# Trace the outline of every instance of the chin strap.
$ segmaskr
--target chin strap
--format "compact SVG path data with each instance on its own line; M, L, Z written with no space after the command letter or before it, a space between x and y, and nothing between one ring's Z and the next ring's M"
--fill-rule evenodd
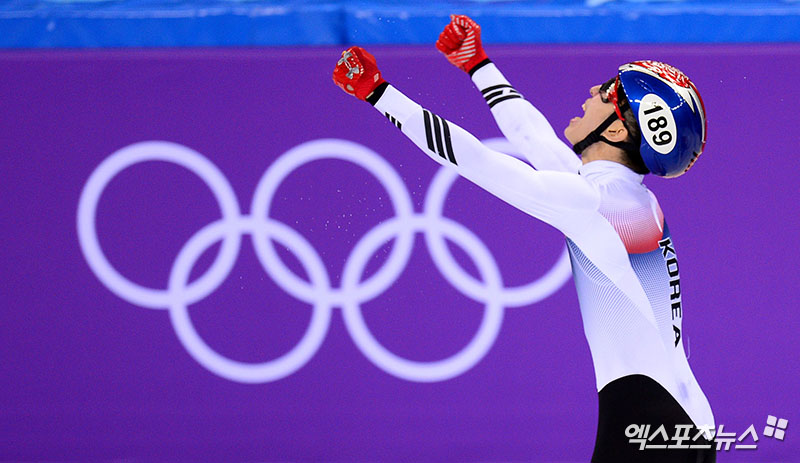
M611 144L611 142L601 135L604 130L607 129L612 122L617 119L617 114L612 112L596 129L591 132L582 140L573 146L573 150L576 154L580 154L591 145L600 141L602 141Z
M607 144L621 149L626 152L639 153L639 148L638 144L627 141L623 141L615 142L608 139L601 135L613 122L619 118L616 112L612 112L597 128L590 133L582 140L574 145L572 149L575 153L580 155L586 148L593 144L601 141ZM620 106L621 111L625 111L629 107L627 102ZM624 120L622 120L624 126Z

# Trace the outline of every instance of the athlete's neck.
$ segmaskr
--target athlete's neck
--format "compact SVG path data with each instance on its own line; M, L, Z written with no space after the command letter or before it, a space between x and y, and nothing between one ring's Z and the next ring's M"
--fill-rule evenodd
M597 142L586 148L581 154L581 159L583 164L598 160L605 160L619 163L627 166L625 153L620 149L602 142Z

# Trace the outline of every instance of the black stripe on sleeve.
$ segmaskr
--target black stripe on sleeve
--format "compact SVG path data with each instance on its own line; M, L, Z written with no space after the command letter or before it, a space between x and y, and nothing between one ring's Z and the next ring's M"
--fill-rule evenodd
M457 164L452 143L451 133L448 122L444 119L426 110L423 110L424 119L428 149L457 166Z
M490 59L487 58L482 61L476 65L470 70L468 72L469 76L472 77L476 71L492 62Z
M433 114L433 119L434 127L436 138L436 145L438 154L443 158L445 158L445 154L443 148L442 134L441 132L440 119L437 115Z
M482 94L485 95L488 93L493 92L493 91L505 88L514 88L510 85L506 84L501 84L499 85L491 86L481 90Z
M487 102L491 102L492 99L499 97L503 95L514 94L522 96L515 89L511 88L510 89L502 90L495 92L485 96L485 98Z
M517 94L513 94L495 99L493 101L489 102L489 107L492 108L497 104L503 101L509 100L512 99L521 99L522 97L521 95Z
M398 129L402 129L402 124L395 118L387 112L385 112L385 116L388 118L391 123L395 125Z
M492 86L486 88L481 91L489 107L492 108L500 102L517 98L523 98L521 94L513 87L507 84L502 84L498 85Z
M374 106L384 93L389 84L388 82L383 82L374 89L373 92L368 95L366 99L367 102Z
M423 110L425 127L426 136L428 148L432 153L435 149L433 143L432 133L431 120L431 114L427 110Z
M451 141L451 136L449 126L446 120L442 119L444 139L448 157L452 164L457 165L456 159L455 158Z

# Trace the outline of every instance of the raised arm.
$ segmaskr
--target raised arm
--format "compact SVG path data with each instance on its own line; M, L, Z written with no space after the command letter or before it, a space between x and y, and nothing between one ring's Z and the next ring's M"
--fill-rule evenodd
M371 55L358 47L353 47L344 53L334 72L334 81L347 92L370 103L390 120L416 145L431 158L441 164L455 169L459 174L508 203L527 213L556 227L568 236L582 231L586 226L587 211L596 210L600 199L594 188L578 175L564 172L537 171L523 162L499 152L491 150L462 128L423 108L383 80Z
M467 16L461 15L451 15L451 21L440 35L436 45L452 64L468 73L486 101L499 127L506 138L539 170L551 170L576 173L581 165L580 161L571 149L559 139L552 127L545 117L513 87L487 56L482 47L480 35L480 26Z

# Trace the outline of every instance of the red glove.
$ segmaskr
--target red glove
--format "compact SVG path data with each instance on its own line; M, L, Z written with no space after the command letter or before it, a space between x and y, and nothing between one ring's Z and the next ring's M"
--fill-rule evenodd
M444 29L436 43L437 49L443 53L452 64L468 73L477 65L488 58L482 47L480 35L480 26L466 15L451 15L451 21Z
M366 100L369 95L381 84L385 82L378 69L374 56L362 48L354 45L342 53L342 57L338 62L333 73L333 79L335 83L347 93L356 97L362 100Z

